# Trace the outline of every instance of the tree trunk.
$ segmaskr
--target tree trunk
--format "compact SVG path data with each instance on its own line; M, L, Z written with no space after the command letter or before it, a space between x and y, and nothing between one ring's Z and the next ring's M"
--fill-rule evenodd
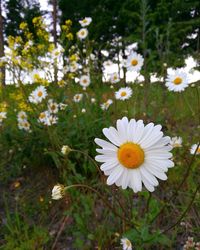
M57 48L57 0L52 0L53 8L52 17L53 15L53 36L55 48ZM58 73L57 62L58 64L57 59L54 63L54 82L57 83L58 81Z
M2 11L1 0L0 1L0 58L4 56L5 55L4 52L4 44L3 29L3 20ZM0 67L0 85L5 86L5 67L4 65Z

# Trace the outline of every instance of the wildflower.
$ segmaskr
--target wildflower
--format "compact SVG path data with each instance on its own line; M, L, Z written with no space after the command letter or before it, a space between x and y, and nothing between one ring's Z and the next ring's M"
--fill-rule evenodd
M88 30L85 28L80 29L77 33L77 36L80 40L84 40L87 36L88 34Z
M69 71L73 73L77 71L79 68L79 64L77 62L73 61L70 63L69 70Z
M168 74L166 81L166 83L165 85L167 86L168 90L176 92L180 92L185 90L186 87L188 87L189 83L188 81L187 74L184 72L178 69L173 73L172 74Z
M110 75L110 82L113 84L119 82L120 78L119 80L119 75L116 73L114 73Z
M69 104L59 103L59 106L60 110L65 110L68 105Z
M62 199L64 197L65 193L65 189L64 185L58 184L54 186L52 190L52 199L57 200Z
M132 245L130 241L126 238L122 238L121 241L121 243L123 250L132 250Z
M95 103L96 101L96 99L95 98L91 98L91 103Z
M102 110L107 110L113 102L112 99L108 99L105 103L103 103L100 105Z
M79 84L83 87L85 88L89 86L90 84L90 77L87 75L82 75L79 81Z
M51 99L49 99L48 102L48 109L50 113L56 114L57 113L59 109L59 105Z
M27 120L27 116L26 112L22 111L21 111L19 112L18 113L17 118L18 122L22 122Z
M193 237L188 237L188 238L184 246L183 247L184 250L188 250L193 249L194 246L195 248L195 243Z
M7 112L0 112L0 124L1 124L3 120L7 118Z
M92 23L92 18L90 17L85 17L84 19L80 20L79 19L79 23L80 23L82 27L86 27L86 26L90 25L91 21Z
M96 161L102 162L101 169L105 175L109 176L106 183L109 185L116 183L117 186L122 186L122 190L128 187L132 188L134 192L142 191L142 181L147 190L153 192L155 186L158 186L158 181L156 177L162 180L166 180L168 176L164 173L170 168L174 166L174 163L169 159L173 156L169 151L173 148L169 145L170 137L163 137L163 132L160 131L162 127L160 124L155 126L152 122L145 126L142 120L131 119L129 122L125 116L124 118L117 120L117 130L113 127L103 129L104 135L108 138L110 142L96 138L95 143L103 148L95 150L102 155L95 156Z
M129 99L132 95L132 89L129 87L123 87L125 88L120 88L116 93L115 91L115 95L116 99L123 100L125 100Z
M61 152L63 155L67 155L71 150L71 148L67 145L63 145L61 149Z
M198 147L198 144L194 144L191 146L190 151L191 154L195 154L195 151L198 156L200 154L200 146ZM197 147L199 148L197 149ZM197 151L196 151L197 150Z
M45 87L41 85L42 86L37 87L34 91L33 90L29 97L29 101L36 104L41 103L44 98L45 100L46 95L47 97L47 92Z
M143 65L144 60L142 56L141 55L136 53L137 52L132 52L128 57L126 63L127 70L132 71L134 71L139 72L141 69Z
M170 144L173 148L182 147L182 138L180 137L172 137L170 143Z
M86 109L84 107L81 111L82 113L86 113Z
M26 120L22 121L19 121L18 124L18 128L21 130L29 131L30 133L30 123Z
M73 101L77 103L81 101L83 97L83 94L76 94L75 96L74 94Z

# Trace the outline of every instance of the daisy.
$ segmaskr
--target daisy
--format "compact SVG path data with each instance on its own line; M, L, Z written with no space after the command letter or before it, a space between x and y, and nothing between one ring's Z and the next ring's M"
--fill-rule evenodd
M169 73L166 80L166 84L165 85L167 86L168 90L176 92L180 92L185 90L186 86L187 88L189 84L187 74L184 72L178 69L173 72L175 73L170 74Z
M67 108L68 104L63 103L59 103L59 106L60 110L65 110Z
M49 112L54 114L58 113L59 109L59 105L51 99L49 99L48 102L48 108Z
M47 92L45 87L41 85L42 86L37 87L34 91L33 90L29 97L29 101L36 104L39 103L41 103L44 98L45 100L46 95L47 97Z
M91 21L92 23L92 18L90 17L85 17L84 19L80 20L79 19L79 23L80 23L82 27L86 27L86 26L90 25Z
M134 192L142 191L142 182L148 191L153 192L155 188L153 188L159 184L157 179L166 180L168 176L164 173L170 168L174 166L174 163L169 159L173 156L169 151L173 148L169 145L170 141L170 137L166 136L164 137L161 131L162 126L150 123L145 126L142 120L131 119L129 122L125 116L124 118L117 120L117 130L114 127L104 128L103 132L110 142L96 138L95 143L103 148L95 150L102 155L95 156L96 161L103 163L101 166L101 170L108 176L107 183L109 185L115 184L122 187L122 189L126 189L128 187L132 188Z
M7 112L0 112L0 123L5 119L7 118Z
M88 30L85 28L80 29L77 33L77 37L81 40L84 40L88 35Z
M54 186L52 190L52 199L57 200L58 200L64 197L65 191L65 187L63 185L59 184L58 184Z
M100 105L102 110L107 110L113 102L112 99L108 99L105 103L103 103Z
M18 122L18 128L21 130L30 131L30 123L26 120Z
M195 151L196 153L196 155L199 155L200 153L200 145L199 148L198 145L199 144L193 144L190 149L190 153L193 154L195 154ZM196 152L196 149L198 151ZM196 148L198 147L198 148L198 149Z
M172 137L170 143L170 144L173 148L182 147L182 138L180 137Z
M122 238L121 241L121 243L123 250L132 250L132 245L130 241L126 238Z
M22 122L27 120L27 116L26 112L22 111L21 111L19 112L18 113L17 118L18 122Z
M83 87L85 88L89 86L90 84L90 77L88 75L85 75L81 76L81 77L79 81L79 84Z
M76 94L75 96L74 94L73 101L77 103L81 101L83 97L83 94Z
M115 98L119 100L125 100L129 99L132 95L132 89L129 87L123 87L125 88L121 88L116 92L115 93Z
M128 57L126 61L126 64L127 70L132 71L134 71L139 72L141 69L143 65L144 61L143 57L141 55L136 53L137 52L132 52Z
M61 152L63 155L67 155L71 150L71 148L67 145L63 145L61 149Z
M71 62L69 67L69 71L72 73L76 72L79 68L79 64L77 62L73 61L74 62Z
M120 79L118 74L116 73L114 73L110 75L110 81L112 84L115 83L119 82Z

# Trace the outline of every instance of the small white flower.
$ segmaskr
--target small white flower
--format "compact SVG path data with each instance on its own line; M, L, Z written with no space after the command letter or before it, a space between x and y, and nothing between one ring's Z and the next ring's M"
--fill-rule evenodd
M77 103L81 101L83 97L83 94L75 94L73 98L73 101Z
M31 93L29 97L29 101L36 104L43 102L41 101L46 98L47 94L46 88L44 86L40 86L38 87L33 91Z
M58 184L54 186L52 190L52 199L57 200L62 199L64 197L65 193L65 187L62 185L60 184Z
M102 110L107 110L113 102L112 99L108 99L108 100L100 105Z
M80 23L82 27L86 27L86 26L90 25L91 21L92 23L92 18L90 17L85 17L84 19L80 20L79 19L79 23Z
M67 155L71 150L72 149L68 146L67 145L63 145L61 149L61 153L64 155Z
M182 147L182 138L180 137L172 137L170 143L170 144L173 148Z
M123 250L132 250L132 245L130 241L128 241L130 240L126 238L122 238L121 241L121 243Z
M79 64L77 62L73 61L74 62L71 62L69 67L69 71L72 73L76 72L79 68Z
M190 153L193 154L194 154L196 150L197 150L196 155L199 155L200 153L200 145L199 148L198 145L199 144L193 144L190 149ZM198 149L196 148L198 147L198 148Z
M88 35L88 30L85 28L80 29L77 33L77 37L81 40L84 40Z
M123 87L125 88L121 88L116 92L115 93L115 98L119 100L125 100L129 99L132 95L132 89L129 87Z
M113 84L119 82L120 79L118 74L116 73L114 73L110 75L110 82Z
M26 120L22 121L19 121L18 124L18 128L21 130L30 131L30 123Z
M21 111L19 112L18 113L17 118L18 122L22 122L27 120L27 116L26 112L22 111Z
M132 71L134 71L139 72L141 69L143 65L144 61L143 57L141 55L136 53L137 52L132 52L128 57L126 61L126 64L127 70Z
M166 82L165 86L166 85L169 91L179 92L184 91L186 87L188 87L189 84L187 74L184 72L178 69L173 73L172 74L168 74L166 81Z
M0 112L0 123L5 119L7 118L7 112Z
M85 88L89 86L90 84L90 77L87 75L82 75L79 81L79 84L83 87Z
M49 112L54 114L58 113L59 109L59 105L51 99L49 99L48 102L48 108Z
M84 107L81 111L82 113L86 113L86 109Z
M96 102L96 99L95 98L91 98L91 102L94 103Z
M60 103L59 106L60 110L65 110L68 105L69 104Z

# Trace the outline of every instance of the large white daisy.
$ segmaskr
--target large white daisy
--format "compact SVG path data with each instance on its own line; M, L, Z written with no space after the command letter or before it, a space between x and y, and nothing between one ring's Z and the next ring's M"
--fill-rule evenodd
M97 138L95 140L96 144L103 148L95 150L102 155L95 156L96 161L103 163L100 168L108 176L107 183L109 185L115 184L122 187L122 189L126 189L128 187L132 188L134 192L142 191L142 182L148 191L153 192L156 186L159 184L157 179L166 180L168 176L164 173L170 168L174 166L174 163L170 159L173 155L169 152L173 147L169 145L170 141L170 137L164 136L161 130L162 126L150 123L145 126L142 120L131 119L129 122L125 116L124 118L117 120L117 130L114 127L104 128L103 132L110 142Z
M34 91L33 90L29 97L29 101L33 103L41 103L43 99L45 99L47 95L47 92L45 87L41 85L42 86L38 86Z
M134 71L139 72L141 69L143 65L144 61L143 57L141 55L136 53L137 52L132 52L128 57L126 62L126 66L128 71Z
M170 91L179 92L184 91L186 87L188 87L189 84L187 74L184 72L178 69L173 72L175 73L169 74L167 75L166 84L165 84Z
M125 88L121 88L116 92L115 93L115 98L119 100L125 100L129 99L132 95L132 89L129 87L123 87Z

